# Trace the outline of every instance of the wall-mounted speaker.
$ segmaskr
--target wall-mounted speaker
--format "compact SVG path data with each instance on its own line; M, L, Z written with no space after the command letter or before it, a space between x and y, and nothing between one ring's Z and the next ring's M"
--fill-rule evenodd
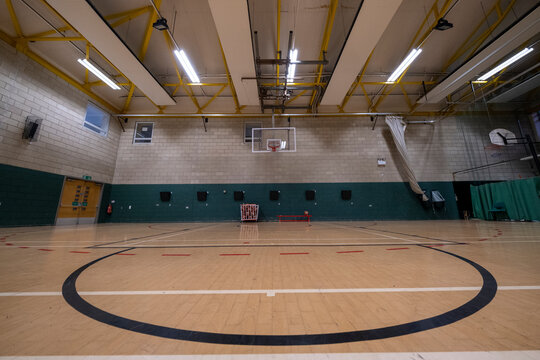
M160 200L164 202L169 202L171 199L171 192L160 192Z
M341 196L342 200L351 200L352 196L352 191L350 190L341 190Z
M33 142L37 141L40 125L41 125L42 119L36 116L31 115L26 117L25 126L23 131L22 138L23 139L30 140L28 141Z
M280 192L276 190L273 190L269 192L271 202L272 201L278 201L279 199Z
M197 200L203 202L207 201L208 192L206 191L198 191L197 194Z
M311 201L315 200L315 191L313 190L306 190L305 195L307 201Z
M234 200L237 201L243 201L244 199L244 192L242 191L234 191Z

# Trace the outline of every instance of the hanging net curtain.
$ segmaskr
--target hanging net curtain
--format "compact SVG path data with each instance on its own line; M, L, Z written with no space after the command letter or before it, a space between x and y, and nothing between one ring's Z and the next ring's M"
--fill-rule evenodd
M422 196L422 201L427 201L429 200L420 187L418 183L413 170L411 166L405 141L404 136L406 125L401 116L386 116L385 121L388 125L390 129L393 139L403 162L405 173L406 178L413 192L417 194Z

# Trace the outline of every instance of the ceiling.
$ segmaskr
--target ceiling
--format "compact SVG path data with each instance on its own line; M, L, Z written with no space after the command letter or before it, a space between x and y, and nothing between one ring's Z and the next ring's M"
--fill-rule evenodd
M0 0L0 37L68 81L115 114L219 114L304 113L399 113L420 115L453 111L476 101L519 107L538 106L540 76L540 31L539 0L226 0L49 0ZM471 85L479 76L527 46L536 50L485 83ZM394 84L385 84L388 77L413 48L422 48L422 53ZM114 91L79 64L77 59L86 57L122 88ZM177 47L185 51L201 82L193 84L171 50ZM286 83L289 37L299 53L295 76L291 83ZM167 19L169 31L156 30L151 25L160 17ZM432 29L440 18L448 20L454 27L444 31ZM442 89L452 76L459 78L451 87ZM436 91L442 100L435 102L427 101Z

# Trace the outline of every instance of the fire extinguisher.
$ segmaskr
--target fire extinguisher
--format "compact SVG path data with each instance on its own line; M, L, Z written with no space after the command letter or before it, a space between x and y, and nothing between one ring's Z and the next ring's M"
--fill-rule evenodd
M106 211L108 215L111 215L112 213L112 204L110 204L107 206L107 210Z

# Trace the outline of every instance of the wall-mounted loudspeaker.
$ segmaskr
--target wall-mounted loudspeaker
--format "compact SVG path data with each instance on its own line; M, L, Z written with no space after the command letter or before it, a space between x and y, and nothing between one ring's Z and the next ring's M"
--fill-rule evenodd
M237 201L243 201L244 199L244 192L242 191L234 191L234 200Z
M161 201L165 202L169 202L171 199L171 192L160 192L160 197Z
M273 201L278 201L279 199L280 192L275 190L271 190L269 194L270 194L270 200Z
M341 196L342 200L351 200L352 196L352 191L350 190L341 190Z
M311 201L315 200L315 191L313 190L306 190L305 195L307 201Z
M203 202L205 202L207 199L208 192L204 191L198 191L197 194L197 200Z
M36 116L31 115L26 117L25 126L23 131L22 138L23 139L30 140L28 141L33 142L37 141L40 125L41 125L42 119Z

